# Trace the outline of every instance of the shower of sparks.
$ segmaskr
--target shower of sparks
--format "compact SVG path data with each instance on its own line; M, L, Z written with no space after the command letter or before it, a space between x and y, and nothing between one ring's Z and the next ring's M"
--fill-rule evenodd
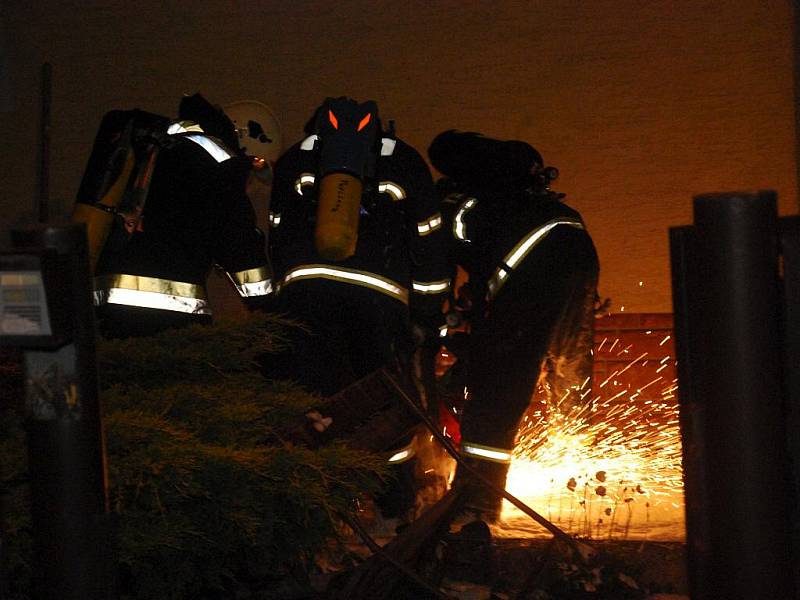
M560 408L570 404L562 400L554 407L548 405L546 389L539 389L521 427L507 483L507 490L568 533L589 538L680 540L685 538L680 434L675 380L664 379L661 374L669 359L654 360L648 367L647 352L638 355L595 387L594 394L586 396L588 390L576 389L571 394L585 398L570 410ZM502 520L492 528L495 534L502 537L528 537L549 535L509 503L505 501ZM648 377L652 368L657 374L648 383L635 387L618 380L621 375ZM609 352L618 344L618 339L610 345L603 339L597 351L605 346Z

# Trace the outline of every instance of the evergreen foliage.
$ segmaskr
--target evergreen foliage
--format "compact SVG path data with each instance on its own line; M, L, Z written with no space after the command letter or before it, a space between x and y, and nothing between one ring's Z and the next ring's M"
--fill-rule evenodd
M275 590L293 576L301 581L315 555L336 533L337 513L354 510L352 499L376 489L385 473L381 458L335 443L316 451L294 444L283 435L319 400L291 383L262 377L260 362L289 351L286 334L291 323L268 317L253 317L245 320L167 332L152 338L99 342L98 367L108 459L111 509L117 515L121 587L125 598L276 598ZM18 582L26 580L30 539L23 487L17 483L24 474L24 440L18 416L6 409L0 439L1 486L16 480L5 518L12 550L7 562ZM16 597L23 598L24 585L16 583Z

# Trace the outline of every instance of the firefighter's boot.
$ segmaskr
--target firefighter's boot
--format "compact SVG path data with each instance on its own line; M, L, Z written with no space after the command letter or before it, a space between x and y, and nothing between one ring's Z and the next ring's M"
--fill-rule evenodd
M439 547L442 563L442 589L455 598L485 599L491 597L491 589L497 579L497 563L490 530L484 521L474 521L462 527L457 533L446 534Z
M509 465L465 457L457 469L453 485L460 493L461 508L450 524L450 531L442 540L441 547L442 551L443 587L448 593L458 598L490 598L491 589L497 577L497 568L489 523L499 519L503 497L501 491L504 487Z
M452 487L460 487L464 496L462 513L473 513L476 518L488 522L498 521L501 512L503 497L501 492L505 487L509 464L478 459L467 457L462 458L468 469L463 465L458 466Z

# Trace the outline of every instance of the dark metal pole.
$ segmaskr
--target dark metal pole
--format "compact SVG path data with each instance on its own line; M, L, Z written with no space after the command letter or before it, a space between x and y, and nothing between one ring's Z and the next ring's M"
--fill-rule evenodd
M50 217L49 204L49 173L51 130L52 77L52 66L48 63L43 63L41 71L41 103L38 182L38 223L47 223Z
M780 221L780 243L783 262L783 328L782 333L783 349L784 382L787 404L787 437L792 466L792 480L793 492L790 510L792 517L793 558L795 585L800 591L800 217L783 217Z
M100 600L114 597L114 571L111 528L109 523L106 472L96 377L94 318L90 297L89 272L85 230L81 224L59 227L39 227L11 233L16 249L41 248L56 252L65 273L63 289L47 291L67 297L73 332L72 341L54 350L29 350L24 353L26 425L31 483L32 518L34 531L34 582L35 598L69 600Z
M4 520L4 516L6 512L7 495L4 489L0 488L0 600L6 600L8 593L7 545L8 541Z
M697 352L698 313L693 309L692 302L695 298L692 292L698 288L694 266L697 250L695 227L670 228L670 245L675 339L679 385L680 424L681 432L685 514L687 534L687 572L691 597L696 600L711 598L707 576L711 562L709 537L708 492L706 485L705 460L706 453L704 428L706 405L695 391L693 369L702 362Z
M793 17L792 38L793 51L794 97L795 147L795 172L799 182L800 180L800 76L800 0L792 0ZM800 186L797 191L797 195L795 199L797 209L800 210Z
M690 357L694 392L705 407L704 416L706 489L708 496L709 544L707 586L714 598L761 600L795 598L790 555L790 533L787 506L787 453L784 434L779 329L779 290L777 205L775 192L762 192L700 195L694 199L697 256L692 257L697 276L689 301L691 311L696 314L696 353Z

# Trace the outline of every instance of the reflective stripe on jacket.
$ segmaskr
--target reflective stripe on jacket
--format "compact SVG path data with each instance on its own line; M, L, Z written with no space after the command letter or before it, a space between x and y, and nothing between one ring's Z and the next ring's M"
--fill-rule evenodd
M95 306L113 304L173 311L191 314L211 315L205 287L190 283L149 277L121 274L113 274L96 278L93 298Z
M274 291L270 270L265 266L233 273L229 272L226 273L241 297L255 297L266 296L270 294Z
M461 451L462 455L471 457L477 459L506 464L510 463L512 459L512 450L510 449L493 447L469 442L462 439L461 444Z
M560 225L565 225L585 230L583 223L578 219L563 217L551 220L535 228L519 241L503 259L501 266L497 267L488 282L488 294L490 298L496 295L512 271L520 264L536 245L540 242L556 227Z
M269 216L271 260L278 281L283 285L302 279L320 277L373 289L407 304L413 314L438 314L450 288L451 269L447 261L447 238L437 196L434 191L428 166L415 150L400 140L382 137L374 173L365 183L361 201L358 236L355 254L344 261L332 264L319 256L313 244L317 205L318 138L312 134L283 154L276 165Z
M321 278L364 287L374 290L396 299L404 304L408 304L409 293L406 288L388 278L365 271L323 264L308 264L294 267L288 271L284 277L281 285L284 286L299 280Z

